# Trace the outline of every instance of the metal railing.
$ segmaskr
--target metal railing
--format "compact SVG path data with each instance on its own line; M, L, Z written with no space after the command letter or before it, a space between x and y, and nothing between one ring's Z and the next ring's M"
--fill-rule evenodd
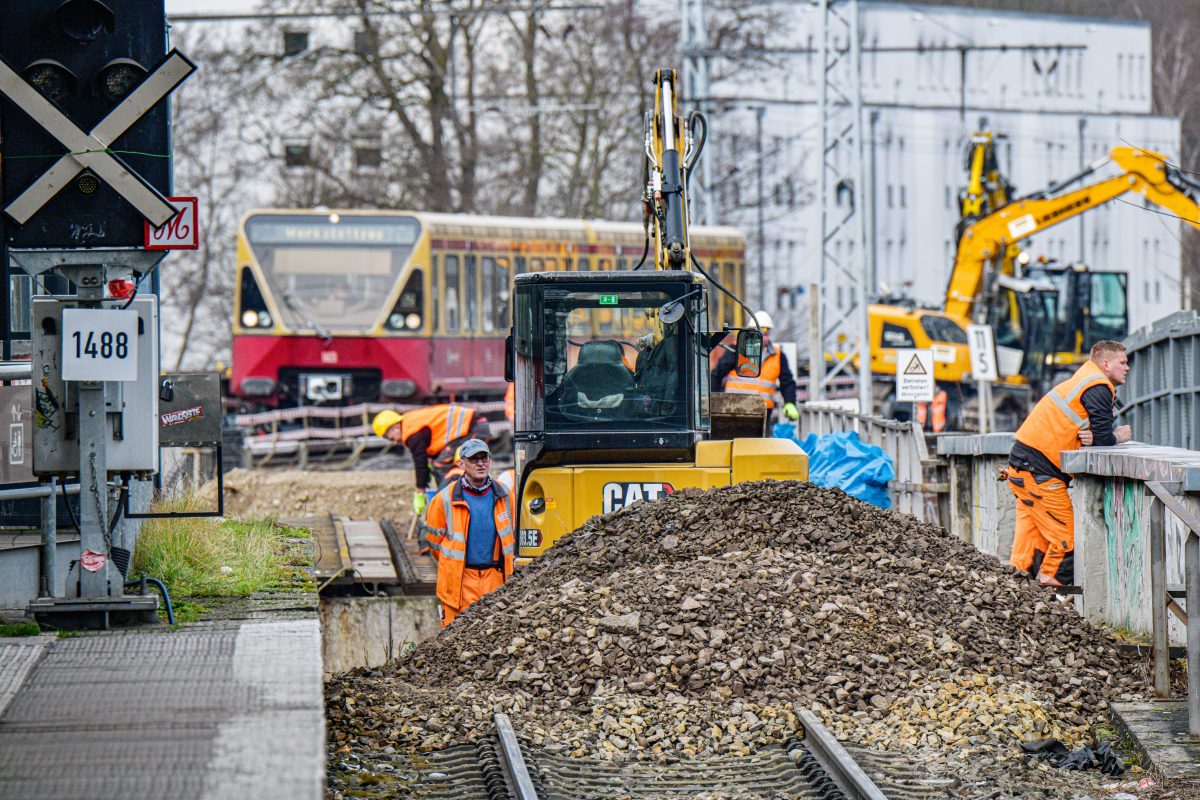
M945 470L945 461L929 454L923 431L918 424L860 414L834 406L817 404L798 405L800 415L797 422L801 437L810 433L821 434L854 431L864 443L880 447L892 460L896 476L888 485L897 511L910 514L925 522L949 526L949 485Z
M1187 509L1175 494L1182 490L1182 485L1149 480L1144 485L1152 497L1150 515L1150 549L1151 613L1153 648L1153 686L1156 697L1170 698L1168 610L1186 626L1188 728L1190 739L1200 739L1200 518ZM1176 602L1177 591L1166 585L1166 518L1164 509L1169 510L1188 530L1184 547L1185 609Z
M1117 392L1124 405L1119 412L1119 421L1131 424L1134 441L1200 450L1200 315L1195 311L1181 311L1160 320L1130 335L1125 341L1132 367L1128 380Z

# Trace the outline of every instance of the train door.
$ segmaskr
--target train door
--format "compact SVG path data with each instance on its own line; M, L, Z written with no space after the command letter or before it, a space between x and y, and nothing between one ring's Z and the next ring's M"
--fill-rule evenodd
M511 262L509 257L496 255L481 255L479 262L480 302L479 307L480 318L474 345L473 375L479 389L493 394L504 392L504 338L508 330L510 318L510 278Z
M465 391L468 372L470 367L469 329L466 324L467 305L463 293L463 253L447 252L435 261L435 274L440 271L440 279L437 283L441 294L437 299L440 309L441 332L434 337L430 370L432 384L444 395L460 395Z

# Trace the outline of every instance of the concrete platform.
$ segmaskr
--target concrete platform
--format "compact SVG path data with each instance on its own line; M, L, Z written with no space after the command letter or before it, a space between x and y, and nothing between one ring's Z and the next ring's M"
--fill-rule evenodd
M1188 741L1188 723L1186 699L1131 703L1116 703L1111 706L1110 715L1116 727L1134 744L1142 767L1156 773L1169 782L1175 782L1200 789L1200 741Z
M161 628L104 632L73 637L0 638L0 799L57 798L61 800L148 797L206 800L222 798L266 798L320 800L324 793L324 722L320 630L317 616L310 611L301 618L225 620L185 626L175 631Z

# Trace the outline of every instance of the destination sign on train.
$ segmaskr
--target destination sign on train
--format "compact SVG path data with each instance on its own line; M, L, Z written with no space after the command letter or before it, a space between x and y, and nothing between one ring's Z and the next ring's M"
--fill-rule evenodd
M375 224L345 223L337 224L323 223L313 224L282 222L252 223L247 225L249 237L253 243L263 245L296 244L327 244L412 245L416 240L419 230L415 224Z

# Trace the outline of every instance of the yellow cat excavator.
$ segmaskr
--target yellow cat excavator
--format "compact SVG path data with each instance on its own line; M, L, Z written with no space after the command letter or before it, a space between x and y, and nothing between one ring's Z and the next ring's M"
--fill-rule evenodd
M613 272L549 272L521 274L514 278L513 324L507 345L506 377L515 383L514 431L519 559L534 558L590 517L691 487L708 488L764 478L806 479L808 458L792 440L761 438L765 410L760 399L743 396L738 402L757 402L758 438L716 439L713 434L714 396L709 394L709 353L731 330L710 331L707 314L710 285L742 303L691 255L688 230L687 186L707 134L703 117L695 112L684 121L679 115L675 71L661 70L655 74L656 108L646 117L644 202L647 245L638 269ZM738 371L751 378L759 373L762 339L758 329L737 330Z
M896 348L915 347L934 350L935 377L941 385L955 388L962 406L974 399L965 327L971 323L987 323L994 328L1001 379L995 398L1000 424L1015 422L1030 404L1033 387L1045 378L1047 366L1055 363L1055 326L1058 298L1053 282L1016 274L1017 245L1023 240L1095 208L1126 193L1135 193L1200 228L1200 184L1159 154L1136 148L1120 147L1079 174L1039 192L1009 201L975 219L966 219L960 227L958 247L942 310L926 310L911 305L877 304L870 306L871 366L877 378L896 374ZM1115 175L1074 189L1068 188L1113 165L1118 169Z

